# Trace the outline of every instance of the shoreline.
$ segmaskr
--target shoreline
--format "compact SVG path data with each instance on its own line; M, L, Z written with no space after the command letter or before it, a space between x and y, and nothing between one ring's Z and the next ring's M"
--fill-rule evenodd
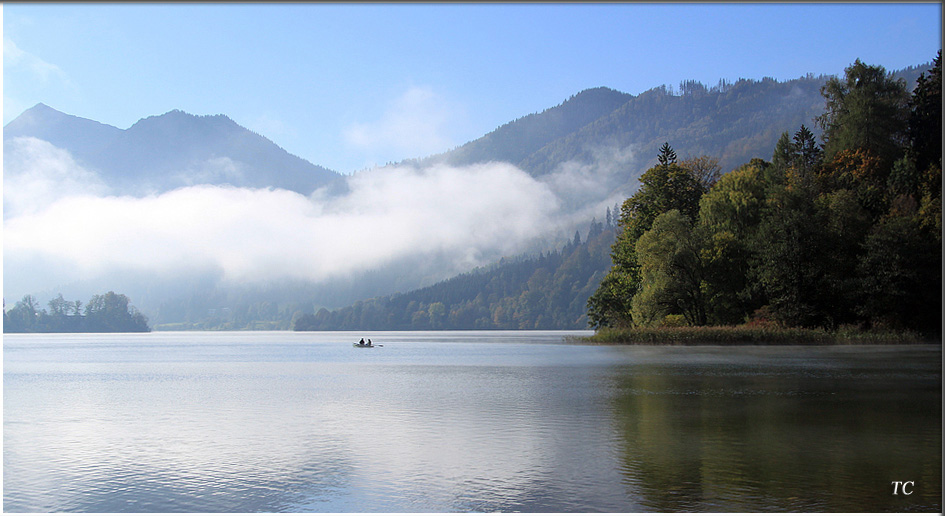
M574 337L572 342L593 344L661 346L670 345L758 346L779 345L911 345L915 344L934 345L942 345L941 337L929 337L913 331L867 330L844 328L833 331L821 329L793 328L783 328L767 326L706 326L693 327L625 328L621 329L605 328L596 331L594 335L586 337Z

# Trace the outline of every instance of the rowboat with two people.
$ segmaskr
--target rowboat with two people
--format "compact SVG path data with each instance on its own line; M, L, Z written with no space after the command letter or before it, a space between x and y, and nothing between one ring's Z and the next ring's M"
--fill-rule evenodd
M353 345L354 347L365 348L371 348L375 347L372 343L370 338L366 341L362 338L358 343L354 343Z

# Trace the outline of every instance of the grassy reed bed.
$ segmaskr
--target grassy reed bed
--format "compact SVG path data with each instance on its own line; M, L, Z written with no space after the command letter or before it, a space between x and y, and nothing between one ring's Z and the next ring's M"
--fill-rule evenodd
M861 330L854 328L844 328L834 331L819 329L793 328L783 328L772 326L710 326L705 327L670 327L619 329L604 328L597 331L593 336L576 338L577 342L586 342L608 344L669 345L823 345L850 344L895 344L942 343L940 338L933 339L914 332L904 331L872 330Z

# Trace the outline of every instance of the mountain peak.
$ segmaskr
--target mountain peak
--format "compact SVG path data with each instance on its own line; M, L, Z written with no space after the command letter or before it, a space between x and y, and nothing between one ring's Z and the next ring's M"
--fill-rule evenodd
M35 112L42 111L53 111L59 113L58 111L45 104L41 102L39 103L38 103L27 111L31 111Z
M34 137L48 142L57 147L69 150L73 155L81 160L85 160L99 151L109 141L121 133L121 129L91 120L63 113L43 103L38 103L7 124L2 131L4 140L17 137Z
M71 116L58 111L43 103L39 103L25 111L5 126L5 137L9 131L17 132L21 129L26 130L36 126L54 123L63 118Z
M198 183L223 184L254 188L272 187L289 189L307 195L316 188L338 179L336 173L290 154L273 142L241 126L225 115L194 115L179 109L141 119L125 130L90 120L62 113L40 102L22 114L4 128L4 138L35 137L70 152L80 163L98 172L109 185L122 192L136 194L143 192L160 191Z

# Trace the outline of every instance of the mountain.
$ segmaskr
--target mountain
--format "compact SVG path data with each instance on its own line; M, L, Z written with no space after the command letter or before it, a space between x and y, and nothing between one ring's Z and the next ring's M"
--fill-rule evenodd
M537 114L529 115L508 123L480 138L448 152L427 158L419 163L443 162L455 166L460 166L491 161L500 161L519 164L530 155L547 145L580 129L590 123L609 114L634 96L608 88L600 87L582 91L561 104Z
M115 127L87 119L62 113L44 104L40 103L24 112L6 125L3 129L4 140L17 137L34 137L51 143L57 147L69 150L77 159L85 161L101 152L106 145L122 134L122 130Z
M663 85L634 96L604 87L582 91L559 105L512 121L477 139L444 153L408 162L422 166L434 163L461 165L507 160L537 178L552 174L566 166L589 166L601 161L602 149L610 149L624 158L617 165L630 172L620 177L626 181L609 186L616 188L633 186L633 180L655 163L659 146L668 141L681 159L706 155L718 158L723 172L734 169L756 157L769 158L782 132L794 132L803 124L820 134L813 120L823 112L825 102L819 90L831 76L808 76L787 81L740 79L733 83L722 81L710 88L696 81L683 81L677 90ZM931 69L931 62L891 72L893 76L903 79L911 91L920 74Z
M193 184L229 184L234 186L260 188L273 187L291 190L307 195L317 188L340 178L339 174L290 154L268 139L240 126L226 116L195 116L178 110L142 119L126 130L59 112L43 104L39 104L23 113L4 127L4 143L16 137L34 137L70 152L81 165L97 173L107 185L120 194L158 193Z
M664 88L655 88L636 96L611 113L544 147L523 160L521 167L536 175L550 174L559 163L570 161L588 162L594 158L593 145L604 140L620 148L630 148L637 157L633 163L644 170L655 164L659 146L668 141L681 158L706 155L718 157L723 171L731 170L755 157L769 158L780 134L785 131L793 131L802 124L813 126L813 119L823 111L824 100L819 92L827 77L809 77L783 82L766 79L760 81L746 80L709 89L700 83L688 82L677 95Z

